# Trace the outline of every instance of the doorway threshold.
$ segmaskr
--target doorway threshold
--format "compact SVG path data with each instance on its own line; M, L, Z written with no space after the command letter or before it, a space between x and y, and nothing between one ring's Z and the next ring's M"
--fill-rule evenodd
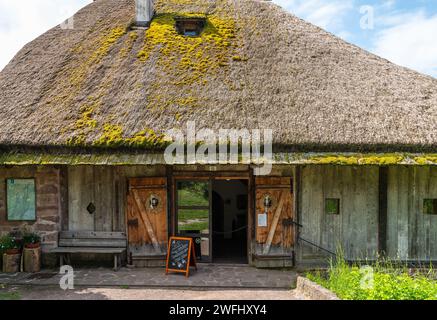
M204 266L210 266L215 267L213 266L228 267L249 267L251 266L247 263L236 263L218 262L197 262L197 264Z

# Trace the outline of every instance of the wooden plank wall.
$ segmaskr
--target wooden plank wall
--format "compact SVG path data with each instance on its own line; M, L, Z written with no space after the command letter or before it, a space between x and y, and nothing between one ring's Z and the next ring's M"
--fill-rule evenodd
M339 245L343 248L346 258L353 259L373 258L378 250L378 186L379 180L378 167L328 166L306 166L301 168L300 213L302 227L300 235L303 239L308 240L324 248L334 252ZM322 251L300 241L301 247L299 260L316 259L326 255ZM325 198L340 198L340 215L326 215L325 210Z
M423 200L429 198L437 198L437 167L417 167L397 166L389 168L388 177L388 218L387 247L390 257L408 260L437 260L437 216L427 215L423 214Z
M76 166L68 168L68 192L69 203L68 218L69 216L68 230L73 231L126 231L125 224L125 211L126 197L128 189L128 178L154 176L165 176L165 166L122 166L118 167L102 166ZM96 208L96 212L92 215L88 213L86 209L89 203L93 203Z

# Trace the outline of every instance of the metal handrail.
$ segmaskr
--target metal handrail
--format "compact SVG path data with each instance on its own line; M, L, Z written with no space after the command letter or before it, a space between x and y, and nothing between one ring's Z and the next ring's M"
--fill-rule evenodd
M300 240L309 244L317 248L330 254L334 256L337 256L337 254L316 244L311 242L311 241L304 239L300 237L298 237L298 241Z
M337 255L337 254L310 241L303 238L301 237L299 235L297 240L299 241L299 240L311 245L311 246L315 247L320 250L324 251L336 257ZM303 225L298 223L294 221L291 221L292 223L300 228L301 228L305 227Z

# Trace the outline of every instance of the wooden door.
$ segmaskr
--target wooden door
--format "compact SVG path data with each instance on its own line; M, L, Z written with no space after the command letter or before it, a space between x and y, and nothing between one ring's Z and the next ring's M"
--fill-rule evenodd
M256 255L291 255L294 244L294 227L293 223L294 219L293 198L291 178L283 177L261 177L255 179L256 189L256 215L255 219L256 231Z
M130 254L134 257L162 256L166 255L168 235L167 197L166 178L136 178L129 180L129 192L127 198L127 222L129 250Z

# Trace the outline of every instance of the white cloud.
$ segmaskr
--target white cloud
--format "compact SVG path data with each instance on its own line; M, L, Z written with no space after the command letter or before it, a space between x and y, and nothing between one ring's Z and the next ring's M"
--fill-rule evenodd
M390 15L380 20L386 25L386 28L378 32L372 42L372 52L385 58L393 62L430 75L437 76L437 42L435 41L437 28L437 15L432 16L428 16L422 11L411 14L406 14Z
M273 0L278 4L298 16L322 28L335 32L335 31L344 32L344 30L340 30L344 27L344 19L349 12L353 9L353 0L333 0L329 1L323 0Z
M24 7L22 1L10 0L0 0L0 42L2 45L0 52L0 71L24 45L46 31L60 23L75 13L78 9L93 1L90 0L38 0L26 1Z

